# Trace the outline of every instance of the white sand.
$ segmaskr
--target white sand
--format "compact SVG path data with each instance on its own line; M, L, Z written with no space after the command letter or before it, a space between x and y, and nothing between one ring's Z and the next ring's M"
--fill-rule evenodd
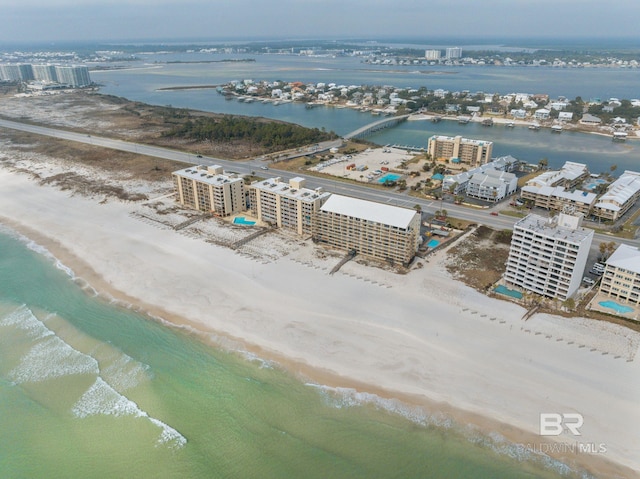
M143 211L140 205L108 202L104 204L47 186L39 186L24 175L0 169L0 215L23 229L33 229L53 241L47 245L57 255L65 250L91 267L108 285L132 298L195 322L202 329L238 338L265 351L342 378L342 384L369 384L372 391L385 390L389 396L422 398L437 401L523 429L537 437L540 412L580 412L585 418L579 439L565 433L561 441L605 443L608 451L601 457L637 470L640 466L640 366L636 354L639 334L612 325L600 326L589 321L537 316L523 323L523 309L510 303L491 299L449 278L441 264L444 254L433 256L423 268L402 276L350 262L339 273L327 275L337 258L318 259L310 241L290 238L287 248L276 247L271 240L252 246L256 251L243 254L136 218L131 211ZM259 256L260 247L271 251L265 261ZM594 459L583 456L583 463Z

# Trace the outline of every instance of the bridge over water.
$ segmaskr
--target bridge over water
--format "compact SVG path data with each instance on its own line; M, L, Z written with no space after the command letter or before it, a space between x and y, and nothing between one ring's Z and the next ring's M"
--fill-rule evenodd
M362 127L342 137L347 140L355 138L362 138L372 134L380 130L387 128L392 127L398 124L407 120L410 115L406 115L396 116L382 119L369 124Z

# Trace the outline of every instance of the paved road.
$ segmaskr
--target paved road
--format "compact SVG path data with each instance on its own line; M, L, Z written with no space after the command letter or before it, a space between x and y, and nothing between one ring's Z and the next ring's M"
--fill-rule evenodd
M235 172L242 175L254 172L263 176L269 175L280 177L285 181L299 174L274 169L269 171L262 170L266 165L264 161L256 159L245 161L231 161L207 156L199 157L196 154L159 147L73 132L0 119L0 127L18 130L103 147L182 162L189 164L220 165L228 172ZM517 218L502 215L494 216L490 214L491 209L477 209L434 200L425 200L412 197L405 193L375 189L370 187L331 179L309 176L307 180L307 187L312 188L322 187L325 191L352 196L373 201L412 208L417 204L427 213L432 213L442 208L446 209L452 217L483 224L498 229L512 229ZM593 250L602 241L612 241L621 242L635 246L640 246L640 240L623 240L609 235L595 234ZM340 143L340 140L319 144L315 151L325 150Z

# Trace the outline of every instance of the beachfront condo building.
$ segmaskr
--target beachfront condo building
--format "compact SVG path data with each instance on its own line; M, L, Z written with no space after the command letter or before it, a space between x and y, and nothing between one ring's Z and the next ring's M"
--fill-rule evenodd
M252 183L248 188L250 209L251 214L260 221L279 227L293 229L300 235L311 235L317 212L322 205L329 197L331 193L323 192L321 188L313 190L305 187L306 179L297 176L288 182L284 182L279 178L273 178Z
M313 235L313 241L348 251L352 251L365 257L395 264L408 265L416 254L419 245L421 214L414 210L340 195L333 194L322 206L318 212Z
M425 50L425 59L427 60L436 61L440 60L441 56L441 50L433 49L427 49L429 50Z
M234 175L224 174L222 166L195 166L176 171L172 173L176 195L176 200L181 204L200 211L223 217L231 215L245 210L245 199L244 180Z
M67 85L71 87L83 87L91 85L92 81L91 81L88 68L85 66L80 66L75 65L71 66L55 66L57 81L61 84Z
M595 231L581 227L582 215L559 214L548 219L533 213L515 223L504 279L509 284L544 296L565 300L573 296L579 288Z
M616 221L626 213L636 202L640 196L640 173L631 171L625 171L617 180L610 185L605 193L598 200L593 209L592 214L605 220Z
M599 290L599 293L629 303L636 305L640 305L640 251L637 247L621 244L611 256L607 259Z
M467 139L460 136L451 137L434 135L429 139L428 146L428 152L433 160L449 160L455 163L461 163L473 167L477 167L483 164L488 163L491 159L493 143L489 141L471 139Z

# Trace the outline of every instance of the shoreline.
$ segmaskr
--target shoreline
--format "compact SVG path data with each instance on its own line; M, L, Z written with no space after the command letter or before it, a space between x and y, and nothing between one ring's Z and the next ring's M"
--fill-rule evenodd
M533 461L538 464L545 462L545 455L527 449L527 445L540 445L539 436L506 423L475 413L457 408L446 402L435 401L425 396L407 394L339 375L332 371L320 369L307 364L302 360L286 357L279 353L214 330L203 330L201 324L144 302L114 288L81 259L77 257L64 246L41 233L0 216L0 223L47 250L58 262L74 271L72 279L81 289L89 288L97 293L98 298L111 302L118 307L124 307L183 334L194 336L208 346L219 348L228 353L243 355L248 362L253 359L242 353L248 353L258 359L275 364L281 370L307 385L334 391L343 390L348 394L363 394L374 397L372 401L358 401L363 405L377 400L398 402L407 409L418 408L430 421L419 422L399 412L386 409L388 413L402 415L407 420L425 427L433 425L433 418L437 418L436 427L447 430L452 430L469 441L468 433L478 434L491 442L491 446L503 446L505 441L509 450L516 450L525 456L524 461ZM604 473L608 477L633 477L626 475L633 472L614 462L592 458L585 461L585 456L562 454L548 454L547 457L568 467L574 472L586 472L597 476ZM443 426L451 420L453 425ZM496 432L500 437L496 441Z
M100 292L101 296L112 297L121 303L134 305L136 309L177 328L191 332L214 346L229 349L237 349L235 345L240 344L241 348L262 358L275 361L279 367L301 379L311 379L321 385L336 388L349 388L374 394L382 398L393 398L407 404L446 414L459 425L474 424L484 433L499 433L515 444L540 443L540 437L488 411L484 414L458 407L446 400L440 401L428 395L428 388L398 387L403 383L395 384L375 380L377 374L356 374L348 367L341 371L336 369L336 363L330 363L304 356L304 347L296 348L286 336L280 345L271 338L249 334L250 323L245 324L238 331L247 333L241 335L235 334L228 328L221 330L214 324L186 319L200 316L183 310L179 314L174 307L150 303L134 291L130 294L123 292L123 282L119 281L123 275L129 275L129 281L136 280L138 276L122 271L98 271L95 267L110 266L108 255L91 265L90 247L83 253L77 247L70 249L73 233L62 229L55 234L35 219L31 219L31 224L26 224L19 212L15 211L12 218L8 218L4 221L12 228L45 247L59 260L74 271L75 275ZM574 457L559 456L558 459L573 465L577 464L596 474L604 474L608 477L633 477L633 470L600 456L579 455ZM28 185L23 185L34 195L49 196L73 208L79 202L86 205L96 201L83 198L69 198L67 193L54 190L46 186L40 186L27 179ZM96 211L107 208L114 210L128 210L126 206L113 203L91 208ZM247 280L247 259L233 254L233 261L245 263L244 274ZM384 325L383 332L389 334L396 333L397 325ZM255 279L249 278L248 283L257 288L265 288ZM140 224L137 232L144 234L148 230L157 231ZM383 339L374 338L373 345L384 348ZM172 232L181 243L194 241L179 236L176 232ZM81 244L96 236L91 234L78 239ZM254 266L250 265L252 275L257 273L260 277L265 268L258 266L261 271L253 272ZM120 230L104 233L107 239ZM0 168L0 182L7 179ZM85 217L80 210L75 221ZM301 269L301 265L294 265L294 272ZM174 250L165 252L169 254L181 254ZM234 281L233 272L229 272L230 281ZM431 347L437 347L437 342L430 341ZM108 217L98 219L108 224ZM116 258L119 266L126 264ZM48 234L37 229L44 227ZM222 266L230 266L221 259ZM225 251L219 251L221 256L226 256ZM233 344L234 348L228 348L228 343ZM441 399L447 399L447 394L442 395ZM323 338L315 337L314 342ZM243 319L242 314L235 319ZM305 271L301 270L299 274L304 275ZM231 294L224 297L229 300ZM9 173L15 177L17 173ZM460 285L452 285L457 289Z

